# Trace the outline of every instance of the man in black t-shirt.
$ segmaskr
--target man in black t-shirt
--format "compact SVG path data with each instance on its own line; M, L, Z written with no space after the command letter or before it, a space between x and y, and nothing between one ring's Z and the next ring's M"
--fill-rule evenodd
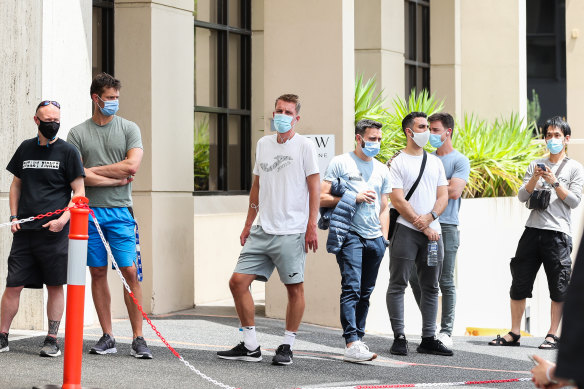
M64 295L63 286L67 281L68 236L70 215L68 211L61 214L20 224L12 225L13 240L8 262L8 274L6 282L6 289L2 297L0 313L0 352L8 351L8 332L12 321L18 310L20 294L23 288L42 288L44 283L47 287L48 295L47 308L48 332L39 355L55 357L61 354L56 338L64 308ZM37 137L23 141L18 148L6 168L14 175L9 194L10 220L27 218L72 206L71 196L84 196L84 171L79 154L73 146L56 137L60 123L60 105L54 101L43 101L38 105L34 119L38 129Z

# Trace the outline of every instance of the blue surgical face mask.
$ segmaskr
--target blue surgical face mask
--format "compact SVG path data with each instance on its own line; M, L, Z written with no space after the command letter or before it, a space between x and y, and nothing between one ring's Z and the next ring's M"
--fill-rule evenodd
M104 103L104 107L99 107L100 110L103 115L107 116L111 116L117 113L117 112L119 108L119 100L112 100L104 101L98 96L99 99Z
M361 146L363 153L368 157L374 158L379 152L380 150L380 142L366 141L362 141Z
M273 120L273 125L277 132L281 133L285 133L291 130L292 126L291 123L293 119L293 117L283 114L275 114Z
M429 141L432 146L436 148L439 148L444 144L445 140L441 140L442 134L430 134Z
M551 154L557 154L561 152L564 146L563 141L563 139L559 139L553 138L548 141L547 142L547 147L549 150Z

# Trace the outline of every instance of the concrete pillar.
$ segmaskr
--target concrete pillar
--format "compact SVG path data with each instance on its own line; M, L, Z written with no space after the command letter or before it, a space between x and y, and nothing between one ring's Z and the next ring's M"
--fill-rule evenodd
M140 125L145 152L143 162L134 182L133 197L136 217L140 227L140 239L144 271L143 294L144 309L155 314L192 307L194 299L193 278L194 249L193 244L193 151L194 63L193 0L117 0L115 12L115 76L121 80L120 115ZM115 317L128 315L120 295L113 294L117 299L112 309ZM118 278L114 273L109 278Z
M0 119L4 141L3 151L0 156L0 220L8 221L10 213L8 199L9 190L13 177L5 168L13 154L22 141L37 135L32 117L41 95L42 5L41 0L26 0L17 2L0 2L0 41L0 55L3 59L0 68L0 79L5 82L4 93L0 94ZM25 289L21 294L20 309L12 324L12 328L29 329L42 329L44 321L43 296L42 290ZM0 233L0 294L4 291L7 272L7 261L12 241L12 234L9 228L1 228Z
M582 74L581 65L584 60L584 3L576 0L566 0L566 74L567 96L567 119L571 126L573 138L584 138L584 120L580 111L584 101L584 75Z
M354 131L354 4L353 0L299 0L292 4L283 0L265 0L264 5L264 114L266 118L264 128L269 132L269 119L274 108L274 100L283 93L297 93L302 101L301 118L297 129L300 134L335 134L336 155L353 149ZM338 326L340 282L339 270L334 257L327 253L325 248L326 232L319 234L319 251L315 254L309 253L307 257L305 280L306 309L304 321ZM287 298L285 289L275 273L266 288L266 315L274 317L284 317Z
M383 90L383 95L386 99L386 106L390 107L392 99L399 97L404 98L404 81L405 77L404 52L404 0L354 0L355 24L355 59L356 75L363 74L366 80L376 75L378 91Z
M438 100L444 99L444 111L450 113L456 118L463 119L462 105L461 58L461 0L434 0L430 7L430 37L439 37L439 39L430 39L430 50L431 68L430 72L431 82L431 92L436 94Z
M460 1L461 49L461 104L463 113L474 113L483 119L491 120L514 113L519 113L522 118L526 116L527 99L526 82L526 52L525 33L526 29L525 0L486 0L481 2L471 1Z

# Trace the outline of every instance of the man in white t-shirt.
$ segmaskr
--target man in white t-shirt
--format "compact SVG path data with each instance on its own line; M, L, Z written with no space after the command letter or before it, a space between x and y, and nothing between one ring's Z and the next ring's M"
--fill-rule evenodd
M335 208L342 198L331 193L332 182L339 179L345 183L346 190L354 193L355 212L352 218L342 218L342 223L347 226L348 230L334 250L341 274L340 318L346 345L344 356L344 361L355 362L371 361L378 355L371 352L362 340L365 334L365 327L370 297L374 289L380 264L386 251L386 239L388 227L388 195L391 190L388 168L374 158L379 153L382 136L381 123L365 119L357 123L355 129L356 150L334 157L328 166L321 189L321 207Z
M283 342L277 349L272 364L287 365L292 363L292 346L301 321L305 305L303 284L306 253L311 249L315 252L318 246L316 229L320 194L320 176L316 150L312 141L294 132L294 128L299 120L300 103L297 95L285 94L276 99L273 121L277 134L262 137L257 143L254 179L250 193L249 207L246 221L239 240L243 248L229 283L243 331L244 341L230 350L218 352L218 358L258 362L262 360L260 348L256 338L254 316L254 303L249 288L254 279L266 282L276 267L281 280L287 288L288 302L286 313L286 329ZM252 226L257 214L259 223Z
M426 153L423 148L427 144L430 133L426 114L421 112L412 112L403 119L402 128L407 139L407 147L390 161L390 178L392 185L390 196L391 204L400 214L391 240L390 251L390 279L386 299L390 320L394 334L394 340L390 352L395 355L407 355L408 351L404 322L404 294L412 270L417 272L421 291L420 308L423 323L422 334L422 341L416 351L423 353L450 356L454 353L439 340L435 338L439 285L443 256L443 246L441 236L441 229L438 217L446 208L448 201L448 184L442 162L434 155ZM437 242L437 259L433 262L428 254L430 242ZM407 194L414 185L423 166L423 171L418 184L407 201Z

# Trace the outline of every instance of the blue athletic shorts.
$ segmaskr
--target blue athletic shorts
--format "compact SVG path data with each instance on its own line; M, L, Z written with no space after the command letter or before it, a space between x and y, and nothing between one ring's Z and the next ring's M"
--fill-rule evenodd
M134 228L135 222L128 208L123 207L117 208L103 208L97 207L92 209L103 233L110 246L113 255L119 267L132 267L136 262L136 242ZM87 265L91 267L98 267L107 266L108 262L106 249L94 224L93 218L90 213L88 227L89 237L88 242Z

